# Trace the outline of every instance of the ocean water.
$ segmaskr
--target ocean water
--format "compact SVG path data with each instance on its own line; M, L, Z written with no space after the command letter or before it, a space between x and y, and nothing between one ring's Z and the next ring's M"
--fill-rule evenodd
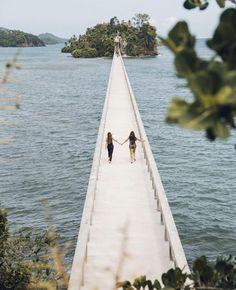
M14 70L10 75L10 83L0 87L0 97L21 97L21 109L16 111L0 111L0 138L7 137L12 138L12 142L6 145L0 145L0 206L7 208L12 231L27 226L31 226L38 230L46 229L47 223L43 200L47 200L61 244L69 241L71 245L67 258L68 266L72 260L84 203L96 139L111 65L111 59L73 59L69 55L60 53L60 46L49 46L42 48L27 48L21 49L17 62L21 66L21 70ZM176 77L173 65L173 56L165 47L161 47L159 56L155 58L137 59L125 59L125 64L144 124L182 242L187 258L191 262L194 257L205 254L211 258L221 255L236 254L236 151L233 146L236 142L235 134L227 141L208 142L202 132L195 132L168 125L164 121L166 109L173 96L181 96L191 99L191 94L184 86L184 81ZM4 73L4 64L13 58L16 48L0 48L0 75ZM204 41L198 41L198 53L207 58L212 54L204 45Z

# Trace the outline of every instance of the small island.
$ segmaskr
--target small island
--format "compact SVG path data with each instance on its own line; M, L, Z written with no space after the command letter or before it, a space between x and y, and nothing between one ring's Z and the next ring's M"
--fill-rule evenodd
M71 53L72 56L76 58L111 57L114 51L114 40L118 32L121 37L121 54L128 56L155 56L158 54L157 49L157 35L156 28L150 24L150 17L146 14L136 14L131 20L125 21L124 20L120 21L115 17L111 18L108 23L102 23L87 29L85 34L81 35L77 38L75 35L68 40L65 44L65 47L61 49L63 53Z
M53 45L57 44L64 43L68 40L67 39L61 38L51 33L43 33L38 35L39 39L45 43L47 45Z
M12 30L4 28L0 28L0 47L40 47L45 46L44 42L41 40L40 40L38 36L32 34L26 33L22 31L16 30Z

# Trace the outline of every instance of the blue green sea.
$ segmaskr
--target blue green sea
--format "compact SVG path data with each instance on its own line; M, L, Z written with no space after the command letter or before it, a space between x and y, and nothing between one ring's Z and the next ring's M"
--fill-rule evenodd
M21 108L16 111L0 111L0 138L11 137L13 142L0 146L0 206L8 209L10 225L12 230L30 226L38 230L46 229L47 224L43 201L47 199L62 246L68 240L71 244L67 259L68 265L71 263L78 233L87 187L102 109L111 65L111 59L74 59L67 54L60 53L60 45L37 48L27 48L21 49L17 62L21 66L21 70L14 70L10 75L10 83L0 87L0 97L21 97ZM234 148L236 133L227 141L208 142L202 132L194 132L165 124L165 112L170 101L175 95L191 99L191 93L184 85L184 81L176 77L173 62L173 55L164 47L159 48L160 55L155 58L125 59L125 64L151 146L181 239L187 258L191 262L194 257L205 254L211 258L220 255L236 254L236 152ZM15 48L0 48L0 74L3 75L5 63L11 60L16 52ZM211 53L205 46L203 40L199 40L197 46L199 54L205 58L210 57Z

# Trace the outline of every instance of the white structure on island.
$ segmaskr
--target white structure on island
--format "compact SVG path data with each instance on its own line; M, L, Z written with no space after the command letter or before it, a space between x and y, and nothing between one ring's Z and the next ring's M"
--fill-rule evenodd
M189 270L183 249L155 162L142 122L121 55L115 53L113 59L104 107L100 125L83 214L69 282L69 290L89 289L108 290L114 289L117 281L132 280L141 275L145 275L150 279L156 278L160 280L162 273L173 267L177 266L188 272ZM112 163L109 164L105 145L106 135L110 131L115 139L122 142L129 136L130 131L134 131L137 137L146 141L142 143L138 142L136 152L136 162L130 163L128 142L121 146L115 143Z

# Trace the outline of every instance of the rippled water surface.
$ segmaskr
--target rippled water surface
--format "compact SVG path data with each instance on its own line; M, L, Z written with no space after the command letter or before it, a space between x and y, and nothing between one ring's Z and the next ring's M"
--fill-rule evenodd
M32 226L38 229L45 228L46 222L42 201L47 198L54 218L55 225L60 235L60 242L71 241L72 245L68 257L68 263L72 259L80 222L100 119L111 65L111 59L74 59L65 54L60 54L60 46L49 46L45 48L26 48L21 50L18 62L22 69L11 74L12 83L4 87L5 91L0 91L1 96L19 94L23 97L21 109L17 111L1 111L0 124L0 137L12 137L13 141L7 145L0 145L0 204L8 209L10 222L13 229L17 229L23 226ZM191 95L183 86L184 82L175 76L172 55L164 48L160 48L161 55L156 58L140 59L126 59L125 63L141 114L179 232L187 257L190 261L197 255L205 254L211 257L221 254L236 254L236 152L234 148L236 134L230 140L211 143L206 140L203 133L194 132L167 125L164 121L165 111L172 97L176 95L187 97ZM0 48L0 73L3 73L5 63L13 57L16 49ZM210 53L199 41L198 49L202 56L208 57Z

